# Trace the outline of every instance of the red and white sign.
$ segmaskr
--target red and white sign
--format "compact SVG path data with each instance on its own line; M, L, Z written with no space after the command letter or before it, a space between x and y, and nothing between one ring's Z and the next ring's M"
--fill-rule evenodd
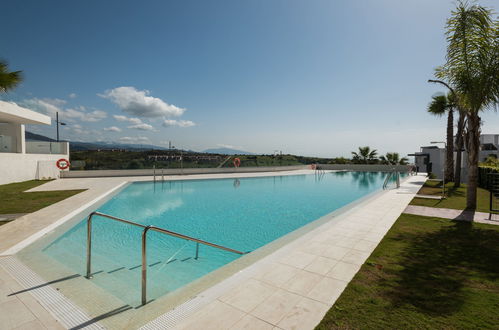
M59 169L63 170L69 168L70 164L70 163L67 159L61 158L56 163L56 165Z

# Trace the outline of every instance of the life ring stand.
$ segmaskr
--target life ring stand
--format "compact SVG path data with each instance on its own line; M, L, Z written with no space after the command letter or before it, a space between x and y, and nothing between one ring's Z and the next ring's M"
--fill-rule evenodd
M236 158L238 157L234 158L233 163L234 167L238 168L239 167L240 167L241 162L240 158Z
M57 159L56 165L59 169L64 170L70 167L70 163L69 160L62 158L58 160Z

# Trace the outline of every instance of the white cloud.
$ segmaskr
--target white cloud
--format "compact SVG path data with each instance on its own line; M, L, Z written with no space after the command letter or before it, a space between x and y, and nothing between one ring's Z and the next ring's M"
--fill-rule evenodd
M177 126L180 127L191 127L197 125L193 122L188 120L176 120L166 119L168 120L164 120L163 125L165 127Z
M66 109L68 110L64 110L63 114L65 118L76 119L80 119L81 121L90 122L96 122L101 120L107 117L107 113L103 111L98 110L90 111L92 112L81 111L73 109ZM82 107L79 108L82 109Z
M152 131L154 130L153 126L145 123L142 123L140 124L129 126L126 128L142 130L147 131Z
M71 93L67 96L72 99L73 99L77 97L77 94L75 93Z
M120 109L129 114L141 117L148 117L152 118L157 117L169 117L182 115L185 111L185 109L169 104L158 98L150 96L148 90L138 90L133 87L128 87L124 86L105 91L104 94L99 94L100 97L106 98L117 104Z
M141 119L137 118L132 118L121 115L113 115L114 118L118 121L122 122L126 121L137 125L142 123Z
M237 146L225 144L217 144L218 148L219 147L231 149L243 149L243 147L241 146Z
M74 124L69 126L67 126L64 128L68 127L72 132L77 134L84 135L90 134L90 132L91 131L87 130L80 125L78 124Z
M119 138L119 141L129 143L134 143L136 144L141 143L148 142L150 141L148 137L141 136L135 137L130 137L127 136Z
M61 120L65 120L70 121L78 119L82 121L89 122L96 122L101 120L107 117L107 113L103 111L97 110L87 112L84 106L80 106L75 109L62 109L66 102L65 100L44 98L45 99L32 98L34 99L27 99L22 101L21 104L26 107L33 110L46 114L54 118L58 112Z
M63 111L61 107L67 102L60 99L52 99L46 98L42 99L35 98L31 99L22 100L21 105L32 110L46 114L54 118L57 112L62 113Z
M107 127L103 129L106 131L116 132L120 132L123 131L119 128L115 126L110 126L112 127Z

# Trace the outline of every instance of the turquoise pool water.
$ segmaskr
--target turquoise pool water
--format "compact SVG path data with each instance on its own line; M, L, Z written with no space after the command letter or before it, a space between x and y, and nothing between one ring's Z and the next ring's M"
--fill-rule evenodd
M300 175L254 178L153 182L137 182L129 185L99 208L100 212L148 225L156 226L242 251L252 251L374 191L381 189L386 173L346 172L333 172L320 175ZM140 300L141 242L142 229L100 217L94 217L93 224L92 270L95 274L92 281L128 304L138 305ZM153 232L148 233L148 299L154 299L179 288L236 259L240 256L207 246L200 246L199 258L195 259L195 243ZM42 253L80 274L85 274L86 239L86 219L83 220L41 249Z

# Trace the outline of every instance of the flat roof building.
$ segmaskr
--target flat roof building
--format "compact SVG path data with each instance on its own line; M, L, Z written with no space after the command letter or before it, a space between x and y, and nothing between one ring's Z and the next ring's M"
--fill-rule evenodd
M56 165L56 161L61 158L69 159L69 142L28 141L28 143L25 138L25 124L46 125L51 125L51 118L46 115L21 107L15 103L0 101L0 184L36 179L58 178L60 172Z

